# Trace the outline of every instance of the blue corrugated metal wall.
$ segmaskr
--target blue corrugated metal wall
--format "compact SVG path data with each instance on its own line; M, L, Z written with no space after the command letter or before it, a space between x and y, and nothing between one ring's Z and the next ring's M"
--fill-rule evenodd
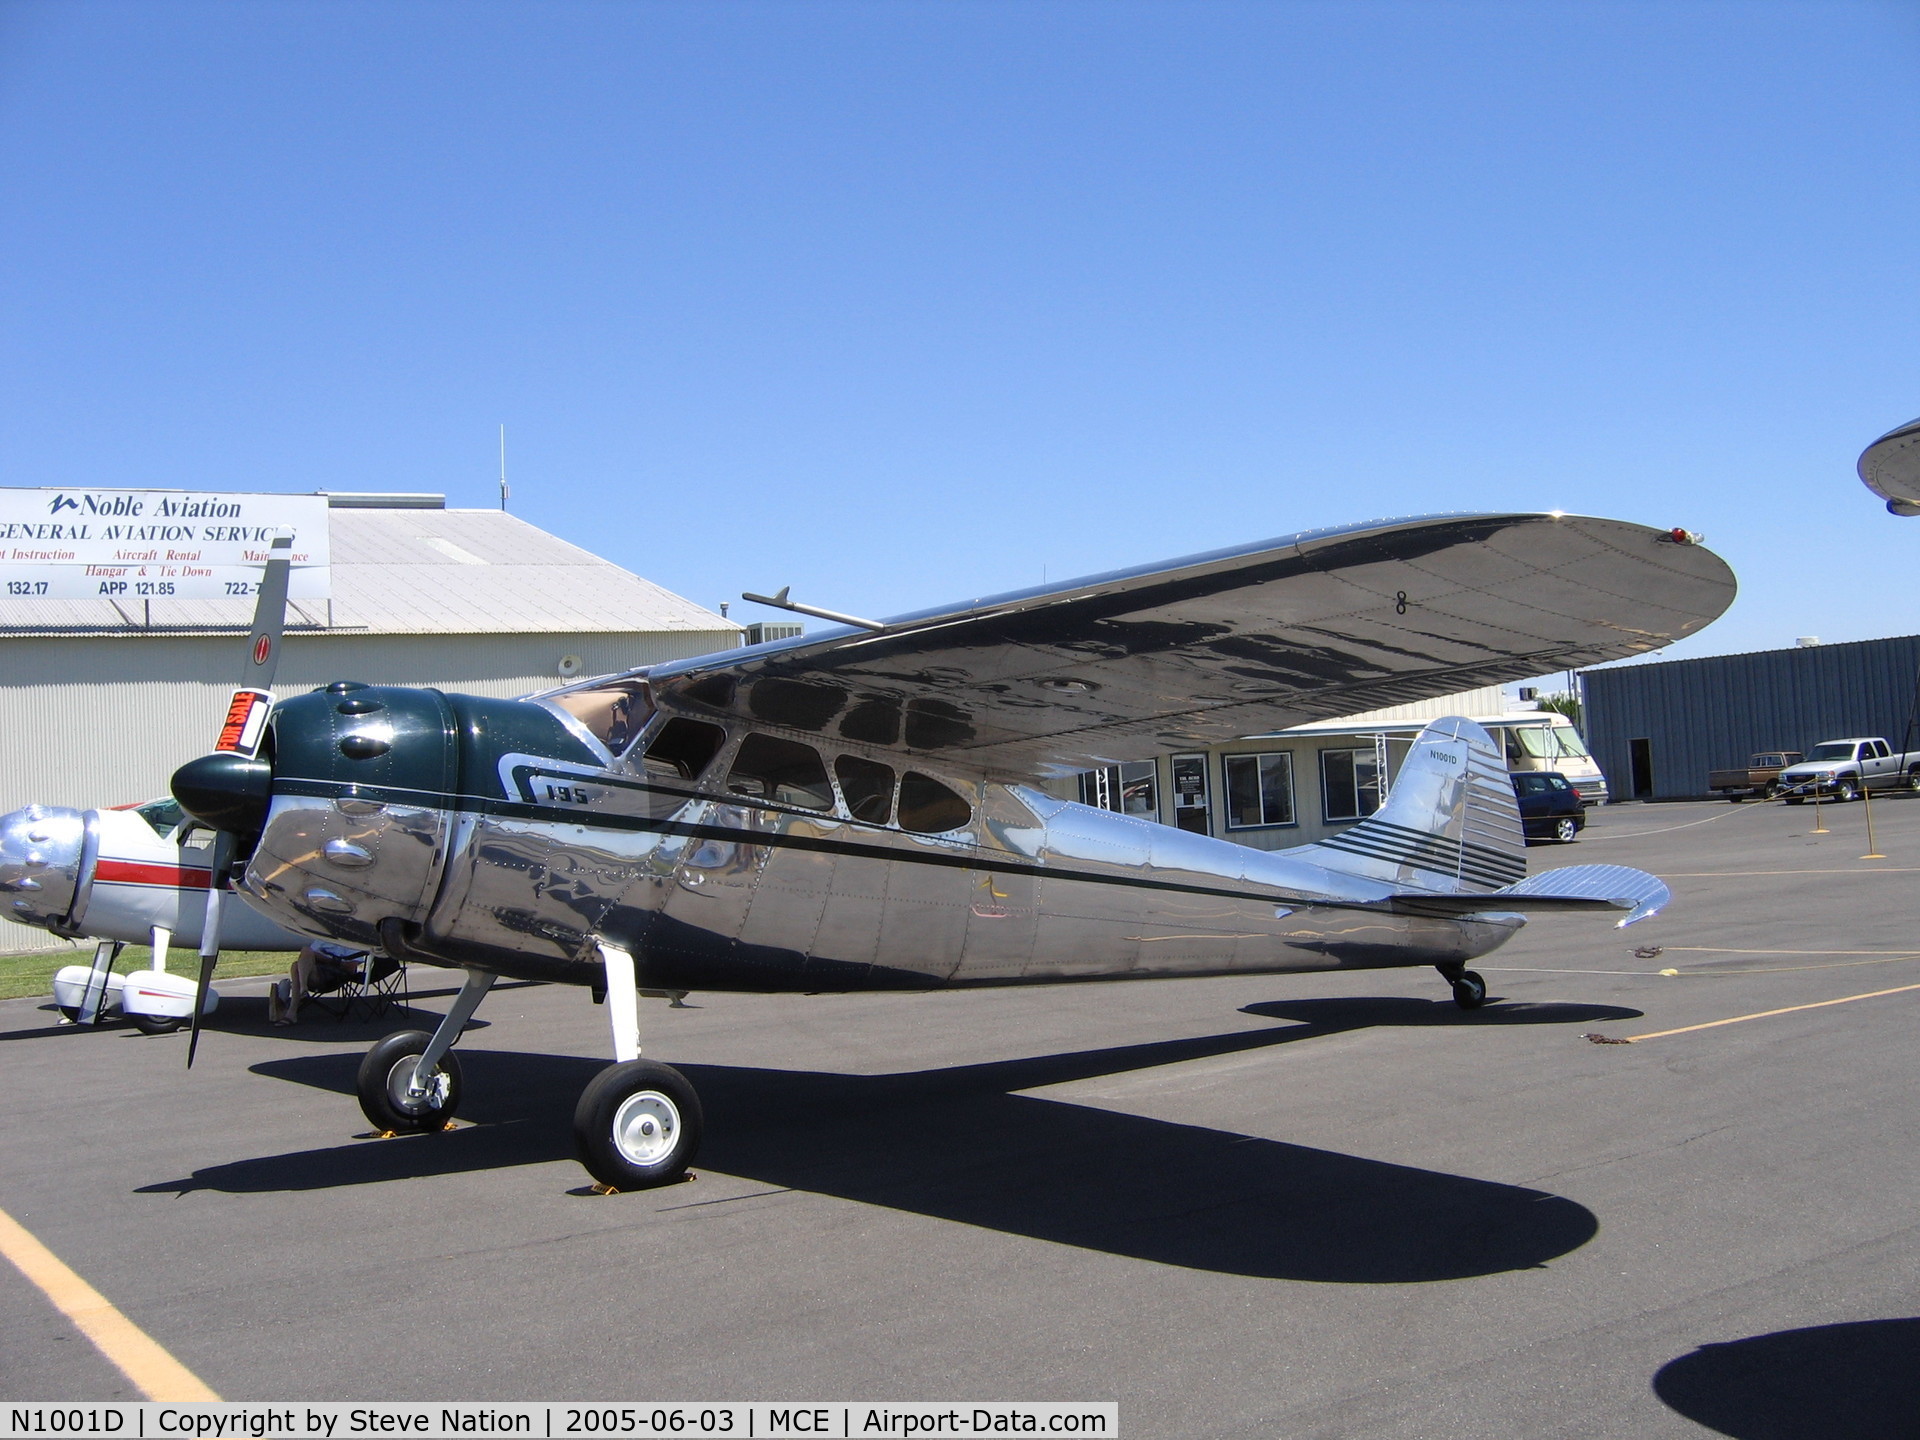
M1654 798L1702 796L1710 769L1743 764L1751 752L1773 748L1806 750L1823 739L1880 734L1899 749L1912 710L1920 658L1920 635L1867 641L1583 671L1586 734L1616 799L1633 798L1629 742L1636 737L1650 740ZM1920 748L1920 727L1916 727L1913 748Z

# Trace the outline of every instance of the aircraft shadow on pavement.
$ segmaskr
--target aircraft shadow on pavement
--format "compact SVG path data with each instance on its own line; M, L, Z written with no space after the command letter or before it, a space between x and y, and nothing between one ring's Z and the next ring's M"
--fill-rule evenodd
M1653 1378L1653 1390L1664 1403L1683 1416L1735 1440L1885 1440L1889 1437L1920 1435L1920 1317L1839 1324L1777 1332L1726 1343L1706 1345L1665 1365Z
M1249 1276L1349 1284L1442 1281L1539 1266L1584 1244L1598 1229L1592 1213L1551 1193L1017 1092L1117 1073L1255 1050L1313 1036L1386 1024L1583 1023L1633 1017L1637 1012L1604 1006L1533 1006L1463 1015L1448 1000L1361 999L1294 1002L1247 1008L1303 1021L1291 1026L895 1074L863 1075L700 1064L680 1066L702 1096L707 1134L699 1163L732 1176L1159 1263ZM207 1189L249 1193L319 1189L570 1158L572 1105L603 1060L475 1049L463 1053L466 1127L439 1135L349 1145L210 1166L187 1179L143 1187L146 1193ZM254 1072L351 1095L358 1061L352 1054L309 1054L255 1065Z
M357 1000L343 1016L341 1002L330 996L308 1001L299 1024L272 1026L265 997L223 997L219 1011L203 1026L203 1035L236 1034L264 1036L315 1043L350 1041L368 1044L398 1029L419 1028L431 1031L441 1018L440 1012L398 1002L380 1012ZM62 1035L112 1034L121 1038L158 1043L186 1043L186 1028L160 1035L147 1035L121 1015L112 1014L97 1026L50 1023L39 1028L0 1032L0 1042ZM413 1000L457 994L455 989L415 992ZM468 1030L486 1029L490 1022L477 1018L469 1021ZM50 1003L39 1008L50 1015L59 1013Z

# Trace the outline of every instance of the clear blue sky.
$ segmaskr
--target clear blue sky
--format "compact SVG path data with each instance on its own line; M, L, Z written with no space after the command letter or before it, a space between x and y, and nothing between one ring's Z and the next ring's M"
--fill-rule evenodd
M444 490L453 504L494 504L495 426L507 424L516 512L705 604L790 583L798 599L876 615L1330 523L1446 509L1561 508L1702 530L1742 577L1736 609L1673 656L1913 632L1920 521L1890 518L1852 473L1859 450L1920 407L1920 4L1281 3L112 4L0 2L0 483Z

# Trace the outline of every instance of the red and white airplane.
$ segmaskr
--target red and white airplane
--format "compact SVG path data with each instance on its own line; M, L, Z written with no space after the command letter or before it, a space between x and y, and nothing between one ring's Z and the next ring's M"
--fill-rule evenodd
M220 837L166 798L141 804L90 810L29 805L0 819L0 916L71 939L92 938L98 942L92 965L64 967L55 978L55 1000L70 1019L92 1024L112 1005L149 1034L177 1030L192 1017L195 980L166 970L169 949L175 942L195 946L207 958L226 948L298 952L308 941L246 905L221 905L232 887ZM276 540L249 644L248 680L270 678L278 656L290 543ZM219 740L221 748L253 751L265 722L270 695L254 683L236 692ZM127 943L150 943L153 967L121 977L111 967ZM219 998L209 988L202 1013L211 1013ZM224 876L218 892L211 885L216 871Z
M213 834L186 816L170 797L140 805L88 810L32 805L0 817L0 890L8 895L0 915L69 938L92 938L98 942L93 964L64 967L55 978L56 1001L70 1019L92 1023L115 1005L134 1023L153 1034L180 1028L191 1014L194 978L166 971L172 945L200 946L210 890ZM223 937L228 948L297 951L306 941L247 906L231 908ZM113 962L129 942L152 945L153 967L124 976L112 973Z

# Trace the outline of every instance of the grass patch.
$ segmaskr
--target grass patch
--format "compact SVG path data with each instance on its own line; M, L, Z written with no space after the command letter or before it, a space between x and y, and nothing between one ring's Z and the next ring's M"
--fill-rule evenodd
M53 974L66 965L91 963L92 949L0 956L0 999L51 995ZM223 951L215 971L215 979L287 973L293 958L292 952ZM114 966L114 973L122 975L151 967L151 947L128 944ZM198 958L194 950L176 947L169 950L169 970L197 978Z

